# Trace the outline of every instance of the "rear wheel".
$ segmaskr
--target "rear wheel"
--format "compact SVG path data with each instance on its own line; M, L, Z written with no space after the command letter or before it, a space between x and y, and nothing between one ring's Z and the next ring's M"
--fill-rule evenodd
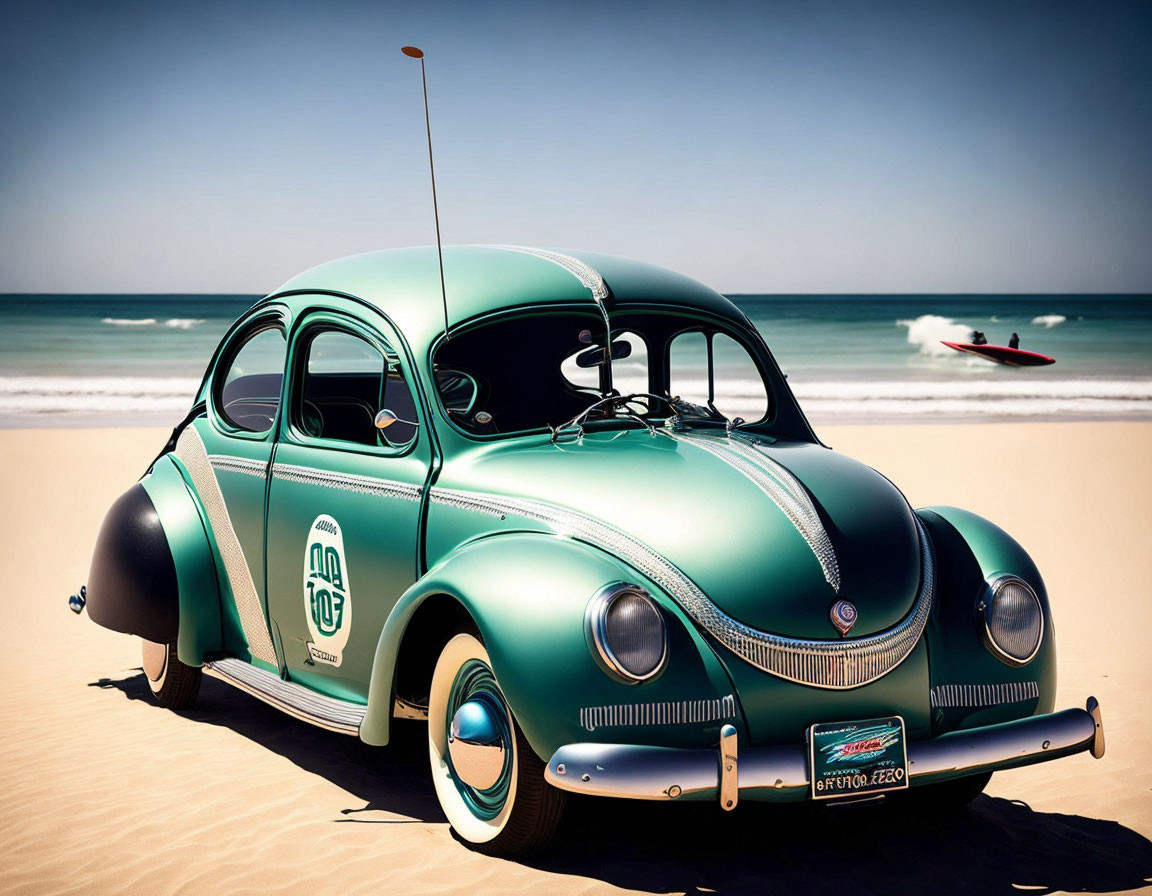
M165 708L182 709L190 706L196 701L202 678L202 669L183 664L178 657L175 643L161 644L142 640L142 664L149 687L157 703Z
M446 644L435 667L429 699L428 741L431 772L439 803L456 833L473 848L492 855L515 856L540 848L551 838L561 818L565 794L545 783L543 762L536 756L515 723L491 667L486 649L473 634L457 634Z

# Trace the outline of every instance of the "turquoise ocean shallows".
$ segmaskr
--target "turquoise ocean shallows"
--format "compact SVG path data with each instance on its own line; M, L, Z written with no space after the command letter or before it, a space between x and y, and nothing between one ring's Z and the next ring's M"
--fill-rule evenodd
M735 295L731 297L749 315L763 335L813 423L1029 419L1152 419L1152 295ZM259 297L249 295L1 295L0 300L0 426L173 425L184 415L218 340L235 318ZM1056 365L1040 368L1009 368L953 352L939 340L965 341L973 328L984 331L990 343L1006 344L1013 330L1020 335L1021 347L1056 357Z

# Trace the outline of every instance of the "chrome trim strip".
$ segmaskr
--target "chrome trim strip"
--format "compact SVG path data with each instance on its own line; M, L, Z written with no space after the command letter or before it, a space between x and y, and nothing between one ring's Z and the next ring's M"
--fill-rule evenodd
M792 638L752 628L728 616L713 603L693 581L667 559L629 533L580 512L533 500L433 487L429 493L433 503L497 517L512 514L547 525L559 534L581 539L615 553L668 593L698 625L738 656L763 671L780 678L825 689L849 689L873 682L899 665L915 647L927 623L933 600L935 581L934 555L927 531L916 516L921 548L921 586L911 611L890 630L857 639L820 640Z
M513 251L534 256L551 262L563 268L577 278L591 293L594 300L601 304L609 295L605 281L598 271L586 263L574 257L557 252L529 247L510 245L494 245L489 248Z
M693 444L717 457L741 473L760 489L784 514L807 543L820 565L825 578L836 594L840 592L841 578L833 546L810 496L798 479L781 464L739 436L718 438L701 434L667 433L675 439Z
M265 618L263 607L242 548L237 537L226 505L203 441L194 426L188 426L180 436L173 454L184 465L203 506L217 544L245 638L252 656L271 665L277 665L277 660Z
M576 743L560 747L546 764L545 779L557 788L587 795L652 800L676 799L683 795L718 796L723 785L716 749L683 749L622 744ZM933 776L1032 764L1085 751L1103 750L1103 731L1099 724L1099 704L1089 697L1086 710L1072 709L976 729L953 732L930 740L907 743L910 780L918 785L932 782ZM807 797L809 789L807 751L802 743L788 746L744 747L739 750L738 791L757 799L794 799Z
M322 695L297 684L283 680L273 673L258 668L238 659L228 658L204 663L204 671L298 719L331 731L356 736L368 707Z
M422 494L422 487L408 483L357 475L336 473L315 468L279 463L274 463L272 477L284 481L329 487L357 493L415 501L419 500Z
M930 689L930 705L932 709L941 708L976 708L993 706L1039 698L1038 682L1032 681L994 684L963 684L939 685Z
M606 727L630 727L664 725L697 724L736 718L735 696L728 695L721 698L639 704L612 705L580 708L580 724L589 732Z
M268 467L267 462L240 457L225 455L209 455L208 460L214 470L250 475L262 479L267 479Z

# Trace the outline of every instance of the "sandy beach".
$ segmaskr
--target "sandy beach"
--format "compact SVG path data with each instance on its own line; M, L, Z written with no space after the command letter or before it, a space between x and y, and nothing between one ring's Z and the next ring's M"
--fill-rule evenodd
M595 893L639 892L974 893L1135 891L1152 885L1152 658L1152 423L1107 422L820 427L825 442L875 467L901 487L913 505L956 504L982 514L1011 532L1032 554L1045 577L1055 615L1060 677L1057 707L1081 706L1090 693L1102 702L1108 754L1099 762L1086 755L999 774L968 811L937 821L911 821L864 809L782 811L746 803L727 816L714 807L574 801L553 850L520 864L473 854L453 838L432 794L421 731L408 731L397 747L379 750L296 721L215 680L206 679L196 708L179 715L153 706L141 673L138 642L71 615L65 598L85 580L95 535L107 506L142 473L168 435L162 430L0 430L3 566L10 582L0 597L6 636L0 656L0 706L4 748L0 779L0 893Z

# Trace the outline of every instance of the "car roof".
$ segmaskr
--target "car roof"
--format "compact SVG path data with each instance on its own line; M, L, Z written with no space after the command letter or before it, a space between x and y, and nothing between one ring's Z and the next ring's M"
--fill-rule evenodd
M442 251L449 320L452 326L490 312L520 306L587 302L593 310L601 302L607 310L649 304L669 305L704 311L747 324L746 316L724 296L691 278L645 263L603 254L566 250L500 246L448 246ZM295 292L328 292L353 296L379 308L399 328L415 351L425 349L443 332L444 322L438 253L434 246L368 252L324 263L295 276L268 298Z

